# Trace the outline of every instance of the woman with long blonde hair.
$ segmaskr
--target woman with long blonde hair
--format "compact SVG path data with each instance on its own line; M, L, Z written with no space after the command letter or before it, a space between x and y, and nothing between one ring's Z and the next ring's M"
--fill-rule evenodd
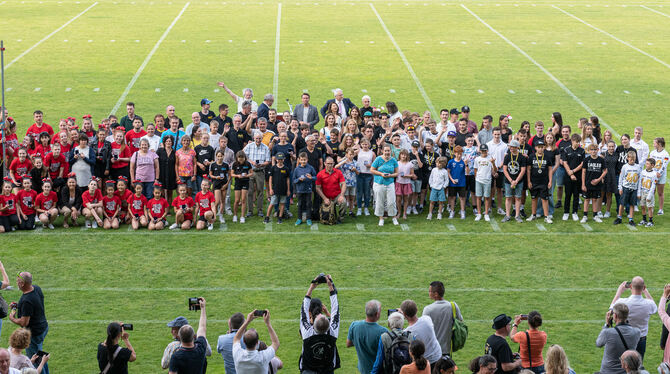
M545 361L545 366L546 374L575 374L574 370L570 368L568 359L563 348L559 345L552 345L547 351Z

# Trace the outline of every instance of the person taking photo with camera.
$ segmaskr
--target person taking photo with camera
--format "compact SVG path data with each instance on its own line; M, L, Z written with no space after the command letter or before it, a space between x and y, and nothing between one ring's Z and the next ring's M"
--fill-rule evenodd
M132 362L136 360L136 353L129 341L129 334L124 328L130 326L119 322L111 322L107 328L107 336L106 340L98 345L98 351L97 356L98 364L102 374L128 374L128 362ZM126 348L122 348L119 344L119 340L123 340Z
M174 352L170 360L169 369L169 374L203 373L206 367L206 355L208 344L206 337L206 326L207 322L206 311L206 300L199 296L198 301L200 308L200 318L196 334L193 327L187 324L183 326L179 329L179 339L181 343L181 347Z
M277 336L270 322L270 314L269 310L254 310L248 314L247 318L241 327L237 331L233 339L233 358L235 365L236 374L263 374L267 373L269 363L275 356L280 344ZM259 335L255 329L251 329L247 330L248 325L257 317L262 317L267 327L272 344L271 346L264 350L258 350L259 340ZM242 348L241 341L244 341L245 348Z
M627 323L629 312L628 306L622 303L618 303L606 313L606 323L603 327L596 341L596 347L604 347L604 351L600 371L601 374L625 374L625 370L621 367L620 357L626 350L633 349L637 346L640 336L640 330L632 326Z

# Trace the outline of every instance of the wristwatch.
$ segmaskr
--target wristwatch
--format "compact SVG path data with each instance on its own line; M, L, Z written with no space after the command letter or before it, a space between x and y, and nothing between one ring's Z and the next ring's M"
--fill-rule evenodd
M518 327L518 325L516 324L512 324L512 328Z

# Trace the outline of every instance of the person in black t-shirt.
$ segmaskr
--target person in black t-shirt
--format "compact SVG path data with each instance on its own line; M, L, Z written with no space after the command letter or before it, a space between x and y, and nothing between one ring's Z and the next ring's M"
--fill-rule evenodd
M210 106L212 102L211 100L205 98L201 100L201 110L199 113L202 122L209 124L211 120L215 118L215 113L211 111L210 110Z
M564 178L565 192L565 200L563 220L569 220L571 200L572 200L572 216L574 221L578 221L579 193L581 186L582 173L581 172L583 161L585 157L584 149L580 147L581 135L574 133L571 137L571 146L564 148L561 153L561 162L565 170L566 178Z
M179 330L179 339L181 343L181 347L174 352L170 360L169 367L169 374L204 374L206 367L206 352L208 344L206 338L206 311L205 309L206 303L204 298L200 297L198 300L200 308L200 318L198 326L197 335L190 325L184 325Z
M223 161L224 157L224 151L218 150L215 156L215 162L212 162L209 167L209 176L212 181L212 187L214 191L217 210L216 212L218 216L220 223L226 223L223 215L225 208L225 204L229 181L230 164L229 165Z
M31 332L31 339L29 347L26 350L26 355L31 358L38 350L42 350L42 346L45 338L48 332L48 323L45 315L44 296L40 287L32 283L33 279L32 274L28 272L20 272L17 277L17 286L23 293L18 303L11 303L11 311L8 317L12 322L22 327L28 328ZM42 373L49 374L48 364L44 364Z
M116 322L111 322L107 328L107 336L106 341L98 345L97 359L100 371L109 374L128 374L128 362L132 362L136 360L136 353L129 341L129 336L128 332L124 331L123 324ZM119 340L123 340L127 348L119 347Z
M278 216L277 223L281 225L285 207L288 203L288 194L290 182L290 168L284 164L285 157L284 153L278 153L275 157L276 164L271 167L269 179L269 196L271 196L271 201L268 207L264 222L269 224L270 220L270 215L274 206L278 204L279 208L277 218Z
M485 353L494 357L497 362L497 368L494 374L511 374L515 372L517 368L521 368L522 363L520 357L515 357L512 352L510 347L506 340L509 335L511 318L505 314L500 314L494 318L492 328L496 330L495 333L488 337L485 347Z
M583 161L582 172L582 190L585 194L584 207L584 214L581 223L586 223L588 219L588 213L589 201L592 205L594 221L599 223L603 221L597 216L597 212L600 212L600 208L597 203L597 199L600 199L602 188L602 182L607 174L607 170L605 167L605 162L603 158L598 155L598 147L594 144L589 144L588 149L590 156Z
M218 110L219 108L219 116L214 118L219 124L219 128L218 126L217 132L222 135L224 134L224 129L232 127L233 123L231 118L228 115L229 109L227 104L220 104Z
M505 179L504 183L506 200L505 205L506 214L502 221L507 223L511 218L510 213L513 199L515 203L515 217L516 221L521 222L522 220L520 216L521 198L524 191L523 184L526 171L527 159L519 150L520 146L520 142L516 140L511 140L509 144L509 151L503 161L503 171Z
M224 130L223 136L226 136L228 139L228 146L235 154L239 151L243 150L247 143L252 140L251 133L251 126L249 122L246 127L242 127L242 116L236 114L233 119L233 128L227 127Z
M548 214L548 206L549 192L552 182L552 177L550 170L554 163L553 152L550 158L545 152L545 145L543 140L537 140L535 148L535 153L531 155L527 168L527 180L532 199L532 206L531 215L528 219L529 222L536 218L538 199L541 199L542 206L545 217L545 222L550 224L554 223Z
M194 148L196 155L196 163L197 169L196 171L197 191L200 191L200 185L202 182L202 176L209 173L209 166L214 162L215 156L215 152L213 147L209 143L209 134L206 133L201 136L201 143Z

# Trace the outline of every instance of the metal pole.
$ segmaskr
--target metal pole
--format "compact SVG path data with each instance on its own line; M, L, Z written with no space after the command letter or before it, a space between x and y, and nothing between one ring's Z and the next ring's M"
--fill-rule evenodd
M4 68L4 41L0 40L0 68L2 99L2 104L0 107L0 138L2 142L2 153L3 177L7 175L6 155L6 151L5 124L7 120L5 117L5 91Z

